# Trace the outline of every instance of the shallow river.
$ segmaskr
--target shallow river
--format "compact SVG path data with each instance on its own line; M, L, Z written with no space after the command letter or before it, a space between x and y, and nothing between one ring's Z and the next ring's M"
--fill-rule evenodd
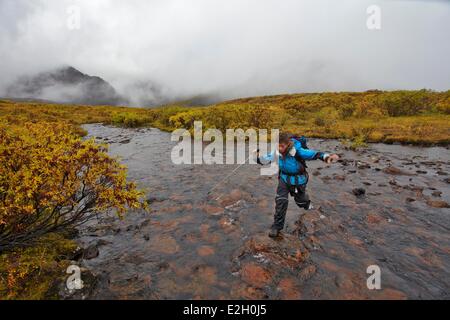
M154 129L125 129L100 125L86 125L89 136L110 144L110 154L119 156L129 169L129 178L146 191L152 209L151 213L131 212L122 221L107 213L83 227L78 240L83 247L93 246L98 248L99 256L81 261L99 280L89 299L352 299L450 298L450 211L447 206L450 201L450 154L447 148L422 148L394 145L372 144L368 150L357 152L348 151L336 140L310 140L310 148L339 153L344 160L330 167L318 161L309 164L311 179L308 187L315 209L307 212L297 208L291 198L287 216L287 223L283 236L277 240L268 239L267 232L272 222L277 178L261 176L258 165L245 165L208 198L207 192L218 182L235 169L237 165L173 165L170 159L171 150L175 143L170 142L170 134ZM367 286L367 267L377 265L381 272L381 290L369 290ZM353 190L362 187L366 195L355 195Z

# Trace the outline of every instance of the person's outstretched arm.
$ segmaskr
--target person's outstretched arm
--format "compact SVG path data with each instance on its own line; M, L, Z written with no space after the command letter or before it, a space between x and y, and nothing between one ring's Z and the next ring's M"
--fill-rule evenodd
M260 156L259 150L256 151L257 159L257 163L261 165L264 165L269 164L275 160L275 151L272 152L263 156Z
M339 160L339 156L335 154L331 154L323 152L313 150L309 149L305 149L296 146L296 150L297 152L303 159L308 160L321 160L329 164L331 163Z

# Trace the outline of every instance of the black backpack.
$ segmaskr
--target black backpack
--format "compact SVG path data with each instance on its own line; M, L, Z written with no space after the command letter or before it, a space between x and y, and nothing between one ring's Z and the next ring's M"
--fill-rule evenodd
M301 136L293 135L291 138L301 143L302 148L305 149L309 149L307 143L307 139L305 136ZM301 163L305 170L305 172L308 167L305 160L297 153L296 152L295 158L297 161Z

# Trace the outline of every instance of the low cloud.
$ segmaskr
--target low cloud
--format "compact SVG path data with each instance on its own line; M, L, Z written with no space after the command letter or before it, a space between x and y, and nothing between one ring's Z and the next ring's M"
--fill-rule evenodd
M0 0L0 92L4 91L18 76L33 74L63 65L72 65L83 72L102 77L136 105L152 101L162 102L172 99L213 95L223 98L281 93L321 91L357 91L371 89L413 89L426 88L448 91L450 83L450 44L447 40L450 27L450 5L448 1L284 0L211 1L161 0L146 1L142 0ZM366 29L367 7L373 4L379 5L382 11L382 29L377 31ZM80 10L80 30L71 30L66 26L69 16L67 9L71 6L78 6Z

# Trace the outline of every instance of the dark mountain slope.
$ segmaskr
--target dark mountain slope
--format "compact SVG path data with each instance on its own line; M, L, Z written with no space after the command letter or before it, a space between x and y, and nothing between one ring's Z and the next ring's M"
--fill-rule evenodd
M111 85L100 77L92 76L85 74L74 68L69 66L46 72L43 72L33 76L25 76L20 78L6 89L6 97L20 99L53 101L60 103L95 105L120 105L127 104L127 99L119 95Z

